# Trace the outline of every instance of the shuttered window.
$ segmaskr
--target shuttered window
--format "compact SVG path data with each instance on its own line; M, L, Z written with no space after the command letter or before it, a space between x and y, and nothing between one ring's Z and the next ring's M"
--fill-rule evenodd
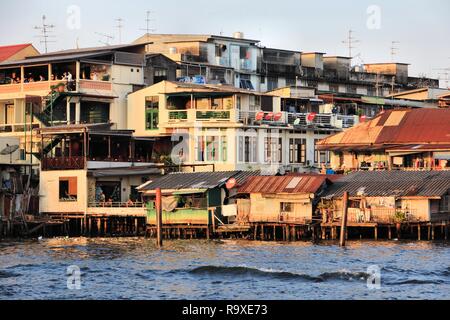
M77 199L77 177L61 177L59 180L59 200L62 201L76 201Z

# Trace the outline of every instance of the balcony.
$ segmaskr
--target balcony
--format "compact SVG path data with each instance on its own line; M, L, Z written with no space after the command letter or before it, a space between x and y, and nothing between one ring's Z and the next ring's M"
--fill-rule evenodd
M174 110L168 111L168 123L174 123L193 122L197 121L206 122L225 122L236 121L234 116L236 111L232 110L200 110L191 109L187 110Z
M81 170L85 168L85 157L79 156L72 157L44 157L42 160L42 170L46 171L55 170Z
M315 115L311 122L309 118L311 114L301 113L294 113L282 112L276 113L257 111L239 111L239 121L247 125L261 125L261 124L277 126L288 126L309 128L307 127L316 128L335 128L339 129L352 127L358 123L358 116L350 116L330 114L319 114Z
M170 212L163 211L162 218L164 225L174 225L178 224L193 225L208 225L209 221L209 213L208 209L198 208L180 208ZM156 225L156 211L154 208L154 203L150 202L147 206L147 224L152 225Z

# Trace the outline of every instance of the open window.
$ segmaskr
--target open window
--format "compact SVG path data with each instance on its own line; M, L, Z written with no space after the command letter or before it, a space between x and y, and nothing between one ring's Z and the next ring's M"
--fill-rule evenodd
M59 200L62 201L66 201L68 202L73 201L77 201L77 177L61 177L59 180Z

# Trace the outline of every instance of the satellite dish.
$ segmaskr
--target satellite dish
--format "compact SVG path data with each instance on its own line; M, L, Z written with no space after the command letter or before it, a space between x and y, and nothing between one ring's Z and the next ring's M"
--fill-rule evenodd
M300 125L301 120L302 119L298 118L294 121L294 125L298 126L299 125Z
M19 145L11 145L11 146L7 144L5 148L1 151L0 150L0 155L9 155L13 153L19 149Z

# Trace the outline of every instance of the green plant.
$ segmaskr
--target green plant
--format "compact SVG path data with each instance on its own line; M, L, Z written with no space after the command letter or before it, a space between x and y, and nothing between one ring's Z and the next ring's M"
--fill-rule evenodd
M407 217L405 212L403 211L397 210L394 216L395 223L396 222L403 222L407 220Z

